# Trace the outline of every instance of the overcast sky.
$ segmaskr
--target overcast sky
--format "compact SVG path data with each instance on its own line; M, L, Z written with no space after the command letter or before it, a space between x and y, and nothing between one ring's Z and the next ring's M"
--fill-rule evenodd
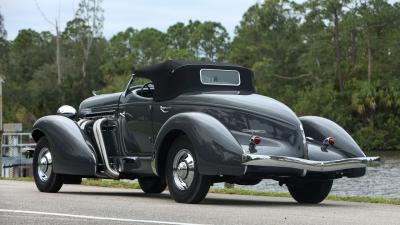
M139 29L147 27L152 27L164 31L171 25L177 22L188 22L190 19L204 21L209 20L221 22L227 29L231 37L233 36L235 27L241 19L243 14L249 7L257 2L257 0L104 0L103 4L105 20L103 34L108 38L120 31L124 31L127 27L131 27ZM4 18L5 27L7 31L9 40L14 39L18 33L19 30L29 28L38 31L43 31L47 30L54 33L54 29L43 17L38 9L34 0L0 0L0 11ZM49 20L54 21L57 17L60 8L60 24L63 31L65 23L72 19L78 6L79 0L36 0L43 12Z

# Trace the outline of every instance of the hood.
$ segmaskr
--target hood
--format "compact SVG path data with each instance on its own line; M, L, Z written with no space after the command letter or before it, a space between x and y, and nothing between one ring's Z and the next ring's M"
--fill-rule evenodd
M117 108L118 106L119 99L122 93L123 92L118 92L120 93L106 94L105 94L93 96L82 101L79 107L79 111L87 111L87 109L90 109L90 111L96 111L104 109L110 109Z

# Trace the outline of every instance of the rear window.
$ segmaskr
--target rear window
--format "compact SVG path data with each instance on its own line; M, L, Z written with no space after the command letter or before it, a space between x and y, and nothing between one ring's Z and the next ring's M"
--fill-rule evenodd
M240 78L240 74L238 71L234 70L230 70L210 69L201 69L200 71L200 75L201 83L207 85L220 85L235 86L239 86L241 82Z

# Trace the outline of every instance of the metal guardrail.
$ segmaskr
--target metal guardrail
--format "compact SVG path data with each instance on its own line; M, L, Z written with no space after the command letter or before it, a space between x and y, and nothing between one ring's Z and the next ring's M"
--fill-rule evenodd
M34 147L37 145L34 143L30 144L12 144L10 145L6 144L0 146L2 147Z
M36 144L33 141L30 133L3 133L2 138L2 143L0 149L0 176L9 177L15 177L32 176L32 169L31 167L32 163L31 154L26 154L35 149Z
M7 144L1 145L2 149L4 147L34 147L37 145L34 143L30 144L13 144L9 145Z
M15 132L11 133L7 132L8 133L3 133L3 137L5 134L6 136L10 135L15 136L29 136L31 139L31 133L23 133Z

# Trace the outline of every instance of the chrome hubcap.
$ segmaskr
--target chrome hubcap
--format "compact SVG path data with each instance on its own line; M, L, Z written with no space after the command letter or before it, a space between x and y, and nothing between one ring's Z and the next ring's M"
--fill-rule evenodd
M175 185L181 190L186 190L189 188L193 181L194 175L194 171L195 163L193 157L189 151L190 150L184 149L182 149L175 155L173 165L173 176Z
M38 174L41 181L46 182L47 182L51 174L52 170L52 157L50 152L48 148L46 147L45 147L40 150L38 160Z

